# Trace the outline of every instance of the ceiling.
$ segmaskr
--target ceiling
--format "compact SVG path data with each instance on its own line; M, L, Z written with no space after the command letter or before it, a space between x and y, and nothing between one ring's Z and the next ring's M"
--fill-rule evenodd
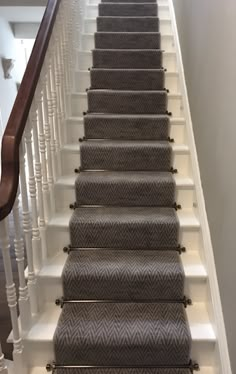
M37 23L41 22L45 9L45 7L43 6L0 6L0 17L4 18L5 19L9 22L26 22ZM1 0L0 3L1 5Z

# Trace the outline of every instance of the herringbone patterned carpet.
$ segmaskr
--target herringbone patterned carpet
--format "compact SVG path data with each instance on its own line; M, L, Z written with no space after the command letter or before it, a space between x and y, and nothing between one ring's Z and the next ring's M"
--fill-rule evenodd
M177 250L179 243L179 223L174 206L176 198L176 187L171 171L172 165L172 149L168 140L169 132L169 117L167 113L168 96L165 87L165 75L162 65L161 39L159 30L158 7L154 0L137 0L132 3L128 1L104 0L99 6L91 75L91 87L88 91L88 112L85 116L84 123L86 140L81 144L81 171L75 185L77 207L72 216L70 223L71 251L63 271L62 279L65 304L54 337L55 359L61 367L57 373L71 374L190 374L189 366L191 351L191 337L183 302L185 277L180 256ZM92 368L84 368L80 366L95 366Z

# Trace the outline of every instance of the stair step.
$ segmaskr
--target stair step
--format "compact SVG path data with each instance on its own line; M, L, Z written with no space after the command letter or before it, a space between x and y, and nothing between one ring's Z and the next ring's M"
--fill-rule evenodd
M99 15L98 12L98 8L101 4L97 3L99 4L87 4L85 8L85 12L84 16L88 18L96 17ZM163 17L169 17L170 15L169 4L165 2L159 2L158 0L158 17L162 18ZM149 15L156 15L156 13L149 13ZM136 4L139 5L149 5L144 3L145 4ZM103 5L107 5L107 3L103 3ZM113 6L115 5L113 4L111 4L113 8ZM156 7L156 4L152 4L150 5L155 5ZM117 4L115 4L116 5L121 4L119 3ZM140 15L142 16L143 14L141 13Z
M184 296L184 272L179 253L174 251L124 250L108 250L77 250L70 253L64 269L62 277L63 287L63 294L66 300L128 300L132 301L145 300L182 300Z
M158 86L157 90L159 88L163 89L164 87L169 90L170 93L179 93L179 77L178 73L174 72L165 72L159 69L121 69L99 68L94 68L90 71L84 70L80 70L76 71L74 77L75 77L74 86L76 92L84 92L91 87L91 72L101 72L103 76L107 71L109 74L109 80L111 75L112 74L116 79L116 81L113 81L113 84L118 84L116 75L120 72L126 76L134 76L136 80L136 75L139 80L143 81L146 87L150 87L150 89L154 89L155 86L146 84L144 79L138 76L139 73L145 74L144 78L154 74L154 77L163 74L163 84L165 81L165 85L161 86ZM126 84L122 82L121 84ZM131 87L128 88L131 89Z
M207 273L199 255L199 248L198 251L189 251L181 254L181 260L185 277L184 291L184 295L191 298L195 302L207 302ZM60 298L63 294L62 278L62 274L68 255L61 250L57 255L47 261L38 275L38 277L41 299L45 302L54 302L56 298ZM106 249L103 251L114 251L111 249ZM102 252L98 249L98 253ZM88 249L89 253L92 250ZM149 250L145 250L145 252Z
M81 158L81 168L84 170L101 170L132 171L136 170L143 171L170 171L172 159L172 149L168 141L110 141L87 141L82 143L80 148Z
M99 32L94 33L86 33L82 34L81 43L81 49L85 51L89 51L95 49L95 48L112 50L117 48L118 50L131 48L132 49L138 49L147 50L152 49L157 50L161 49L167 52L175 52L173 32L164 34L147 32L139 33L140 32L132 33L125 33ZM114 44L111 42L114 40ZM95 46L95 40L97 44Z
M99 4L98 5L98 15L101 16L144 16L142 17L151 16L157 16L158 12L158 8L157 3L126 3L110 2L112 3L107 2L103 2Z
M53 338L58 320L61 314L61 308L57 307L54 303L45 304L45 310L39 317L27 335L24 336L23 341L25 352L25 356L27 359L30 366L44 366L45 371L45 362L52 362L54 359L54 355ZM186 311L189 323L192 341L192 347L191 358L199 362L201 366L214 366L214 350L216 338L212 324L210 322L205 303L194 303L193 306L187 308Z
M54 337L54 341L56 362L67 365L129 366L188 365L190 358L191 334L186 318L185 310L183 304L153 303L85 303L80 304L74 303L64 305Z
M77 175L75 174L73 175L67 175L59 178L56 184L55 189L56 211L58 212L69 207L69 205L75 201L75 188L74 188ZM195 200L194 193L194 186L193 182L191 178L185 178L177 175L173 177L175 181L176 189L174 197L174 201L175 201L182 206L182 209L193 209L193 205ZM109 172L85 172L93 176L99 175L102 180L103 177L103 173L109 175ZM158 199L153 194L149 192L149 196L154 200Z
M128 68L139 69L137 68L150 69L161 68L163 64L162 63L162 54L163 54L161 50L142 50L144 49L138 50L132 50L101 49L97 50L92 50L92 56L93 60L92 65L96 68Z
M83 70L87 70L93 66L99 68L139 68L143 69L154 68L159 68L164 67L169 72L177 72L177 67L176 52L174 51L170 52L154 50L141 50L137 51L133 50L130 51L126 50L99 50L95 51L92 47L93 51L80 49L77 54L76 65L77 63L77 69ZM147 60L141 56L144 54L147 56ZM93 63L92 52L95 57ZM117 57L119 52L119 60ZM86 35L91 35L89 34L83 34ZM122 51L123 57L121 54ZM96 64L95 66L94 61Z
M167 110L167 95L166 91L143 91L101 90L88 90L88 111L91 113L104 113L127 114L165 114Z
M95 49L160 49L160 32L128 32L130 33L122 32L97 32L94 34L95 42Z
M147 248L154 249L161 248L166 249L177 248L179 243L179 224L177 216L173 208L164 208L116 207L92 207L88 208L77 208L73 213L70 222L70 234L72 247L85 248L122 248L131 249L135 248L140 249Z
M164 91L129 91L95 90L89 90L88 93L72 93L70 98L71 104L71 116L82 116L88 110L97 110L97 113L110 113L107 111L119 111L114 114L165 114L166 108L172 113L172 118L183 117L182 95L178 94L168 94ZM91 99L95 99L92 103L92 107L87 105L91 104ZM133 113L126 112L133 109ZM111 103L109 99L114 99ZM144 102L146 102L146 107L144 106ZM135 105L139 105L136 108Z
M178 170L179 175L191 177L192 173L191 168L191 162L190 157L189 150L188 146L182 144L180 145L170 143L171 149L172 147L171 165ZM75 143L67 144L62 147L62 170L64 175L70 174L77 168L81 166L80 157L80 148L82 143ZM110 160L102 160L105 164ZM103 143L98 141L94 144ZM152 142L155 143L155 147L157 142ZM92 143L91 141L86 143ZM142 143L148 143L147 141ZM124 140L122 143L124 144ZM89 156L92 157L92 155Z
M75 187L76 191L76 202L80 205L99 205L122 206L155 206L172 207L175 201L175 183L171 173L165 173L131 172L127 173L119 172L82 172L77 179Z
M91 89L102 89L125 90L163 90L165 86L165 74L163 69L157 69L153 70L149 69L145 70L137 69L102 69L94 68L90 70L91 78Z
M49 257L54 256L57 252L62 250L66 246L70 244L69 229L69 224L72 213L68 207L66 211L61 211L53 215L53 216L48 223L47 230L46 234L49 245L48 246L48 253ZM179 210L177 213L178 220L180 225L179 236L179 243L185 247L189 250L193 251L198 250L201 246L201 241L202 241L199 221L195 214L193 210Z
M167 115L119 115L89 114L84 117L85 136L89 139L96 139L143 140L168 140L170 121L170 117Z
M158 29L147 30L146 27L144 30L144 26L140 25L138 32L139 31L159 31L164 34L170 34L172 33L172 29L171 20L169 17L163 18L152 17L148 17L149 19L151 18L155 19L159 21L158 23L159 25ZM105 31L101 29L97 29L97 21L96 17L92 17L94 18L86 18L84 19L83 32L86 33L94 33L97 31ZM134 25L129 26L127 25L128 29L126 30L135 31L137 31L134 29ZM105 18L121 18L119 17L102 17ZM136 17L134 18L139 18L145 20L145 18L143 17ZM115 29L111 29L108 31L115 31ZM117 25L118 28L118 21L116 21ZM129 18L131 17L126 17ZM105 24L105 19L104 22Z
M159 19L156 17L131 17L125 16L127 17L107 16L97 17L97 30L95 31L102 32L139 32L159 32Z
M152 116L116 115L117 116L106 114L94 115L90 114L83 117L67 117L65 125L67 136L67 143L78 143L78 138L82 138L85 136L88 138L96 137L96 139L100 139L102 134L104 139L106 135L110 139L115 139L118 135L115 126L116 121L118 121L121 130L120 135L132 138L141 134L143 139L145 140L145 135L146 131L144 132L142 127L139 128L139 132L131 131L133 127L130 125L136 123L135 118L139 119L140 125L145 120L146 125L150 129L147 131L152 131L152 139L161 140L165 140L168 135L174 140L175 145L183 144L186 138L185 133L185 121L181 118L172 118L167 116L169 125L165 131L164 119L166 116L153 115L159 126L151 127L152 119L151 121ZM129 126L125 125L127 120L129 120ZM150 119L150 122L149 122L144 119ZM87 124L84 126L84 122ZM111 124L111 119L113 120Z

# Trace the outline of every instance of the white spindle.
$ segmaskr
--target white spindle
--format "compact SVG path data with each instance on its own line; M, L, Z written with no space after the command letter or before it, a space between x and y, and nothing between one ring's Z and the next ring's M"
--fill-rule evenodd
M47 94L47 78L46 67L45 67L43 72L42 73L42 90L43 88L42 94L43 116L44 130L45 134L46 150L47 165L48 175L48 180L50 195L50 206L51 216L55 211L55 198L54 189L53 166L53 160L55 156L54 147L53 141L51 137L51 131L49 123L48 105ZM56 160L54 160L55 164Z
M29 190L31 202L32 218L32 235L33 233L32 241L34 268L36 271L41 269L42 265L42 245L38 222L37 196L36 183L34 170L34 166L32 146L32 131L30 122L28 121L26 126L25 133L25 138L27 157L28 164L29 184Z
M54 130L53 121L53 102L51 92L51 86L49 70L49 66L50 62L49 63L49 58L48 56L46 63L46 68L45 66L46 74L45 80L46 88L46 104L45 108L47 108L47 116L49 125L50 135L50 146L52 158L52 168L53 180L55 181L57 178L57 162L55 134Z
M29 298L28 289L25 278L24 271L24 265L25 260L24 253L24 243L22 235L22 230L20 222L19 201L19 191L18 191L13 208L13 214L15 234L14 242L15 252L18 270L19 282L19 306L21 323L21 327L23 331L28 331L31 325L31 314Z
M37 284L37 279L35 275L34 266L34 255L36 251L41 254L41 241L39 237L39 233L38 226L34 226L33 230L30 216L28 196L26 177L25 168L25 151L24 142L22 142L20 152L20 184L21 194L22 208L23 224L25 243L27 259L28 271L28 288L30 299L31 310L32 314L37 314L39 310L39 304ZM32 215L34 215L34 210L36 209L34 199L31 198L32 210ZM34 220L33 218L33 223L36 219L37 217L36 215ZM33 239L32 236L32 230L33 232ZM31 188L31 186L28 187Z
M55 160L54 180L56 180L58 176L59 174L60 176L60 169L59 165L60 163L59 142L59 138L57 122L56 113L56 94L54 80L54 75L52 57L52 50L49 58L48 73L48 83L49 105L49 113L50 123L52 127L55 152L56 159ZM50 49L54 48L52 47L52 45Z
M2 350L1 343L0 344L0 373L3 374L8 374L8 370L6 364Z
M50 197L47 168L46 151L46 145L44 128L43 117L43 110L42 105L43 105L41 80L39 80L38 86L37 90L38 94L36 97L38 112L37 120L38 126L38 132L39 138L38 138L40 157L41 155L42 175L42 182L43 202L44 206L45 218L48 221L50 218L51 214Z
M6 284L6 290L8 306L9 307L11 320L13 337L13 355L15 368L15 372L22 374L26 374L26 369L24 364L23 355L23 346L19 330L17 310L17 301L15 283L14 285L10 253L10 245L8 231L8 223L6 218L0 222L0 246L2 250L3 262L5 274Z
M44 211L43 197L42 188L42 175L40 155L39 151L39 147L38 126L37 128L38 120L38 112L36 108L35 102L33 101L29 117L29 122L31 126L33 134L34 156L35 177L36 181L37 191L37 195L39 223L40 235L41 239L42 251L42 259L44 262L47 258L47 254L46 231L46 227Z

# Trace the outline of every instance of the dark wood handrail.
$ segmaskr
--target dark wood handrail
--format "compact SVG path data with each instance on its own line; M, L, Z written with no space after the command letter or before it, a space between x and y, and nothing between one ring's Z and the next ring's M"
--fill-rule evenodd
M21 140L26 124L32 102L38 82L52 32L59 6L61 0L48 0L48 2L29 61L17 96L11 113L2 140L2 149L1 153L2 157L2 175L0 185L0 221L7 217L11 211L15 200L19 181L19 153Z

